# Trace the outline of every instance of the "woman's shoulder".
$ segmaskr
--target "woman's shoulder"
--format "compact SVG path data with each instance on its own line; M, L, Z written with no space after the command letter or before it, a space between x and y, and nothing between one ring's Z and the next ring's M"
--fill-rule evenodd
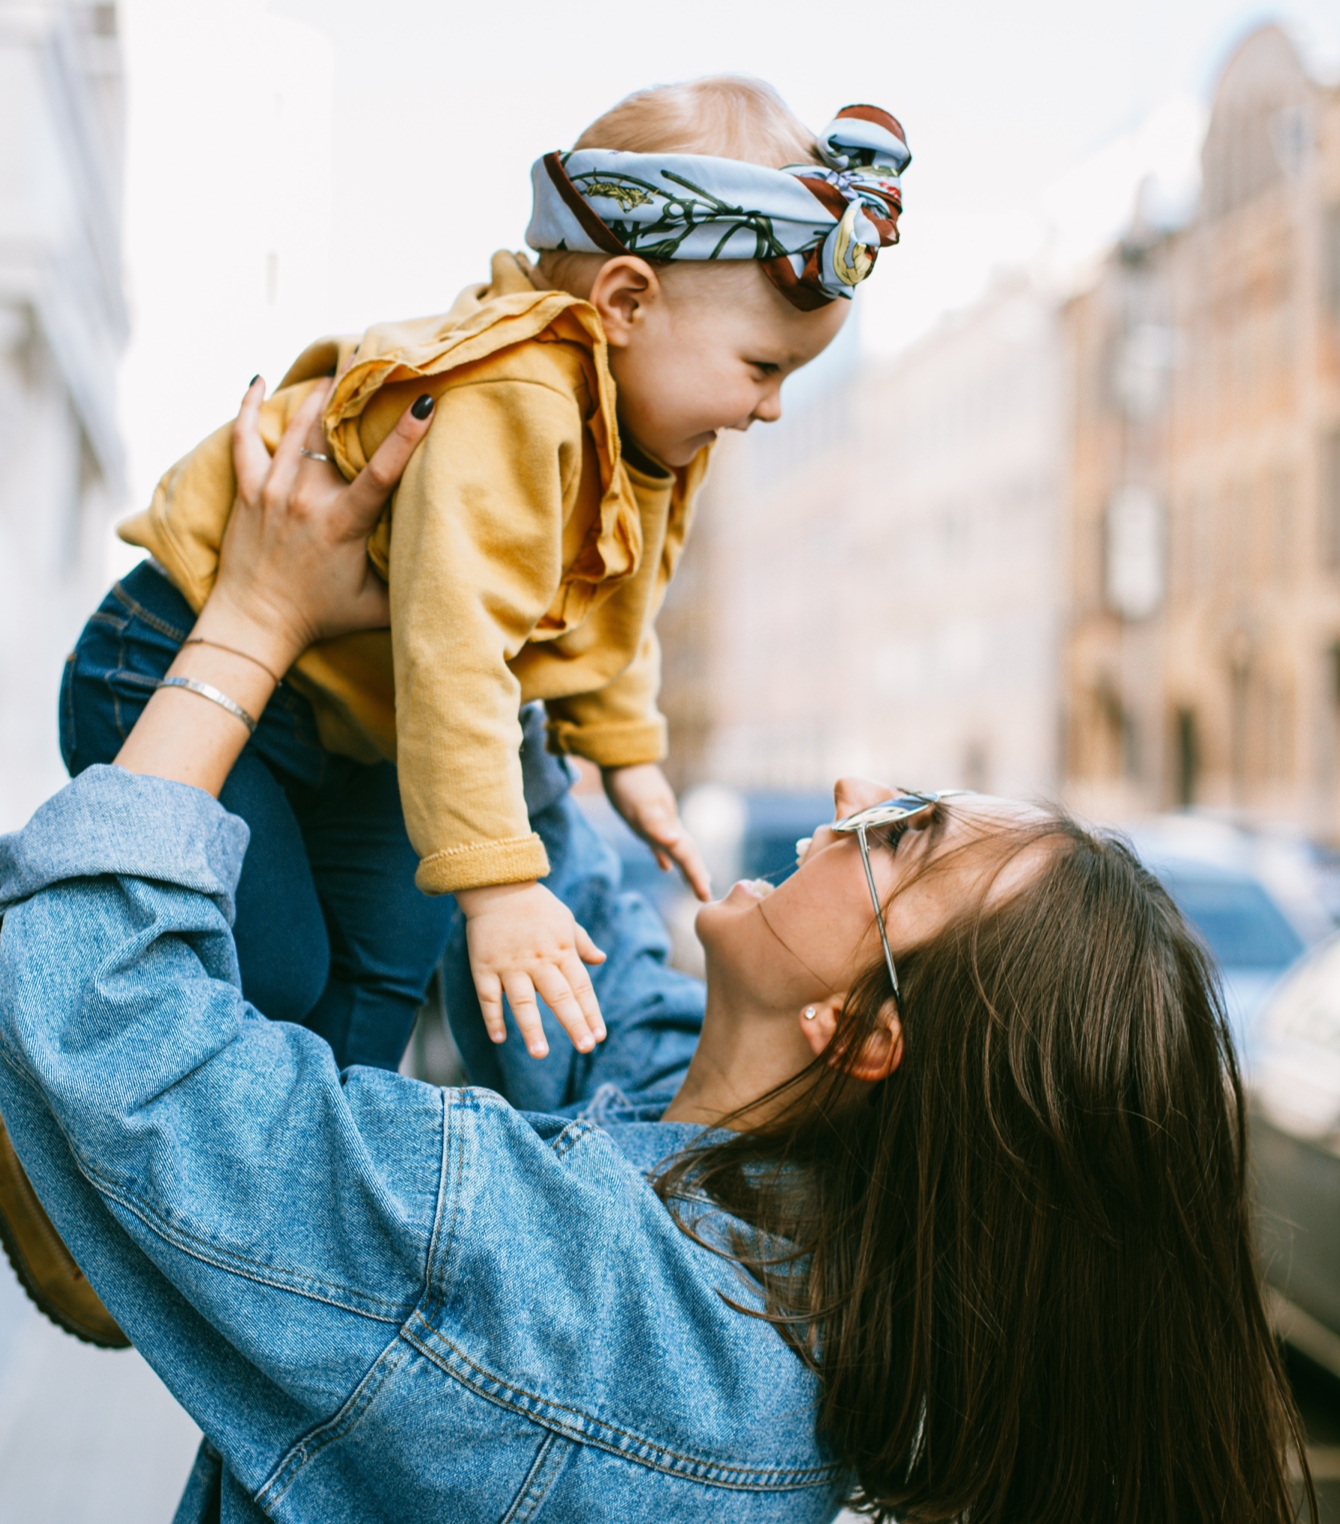
M603 1123L592 1116L535 1116L517 1112L492 1091L449 1091L444 1190L425 1310L432 1329L423 1336L459 1369L539 1418L561 1423L672 1466L739 1467L766 1474L827 1474L808 1420L817 1392L813 1377L770 1324L739 1309L760 1310L758 1293L729 1258L684 1234L650 1182L653 1165L699 1137L699 1129L647 1119L658 1103L650 1097L627 1106L644 1118L619 1119L613 1097L605 1096ZM729 1233L710 1232L701 1236L725 1245Z

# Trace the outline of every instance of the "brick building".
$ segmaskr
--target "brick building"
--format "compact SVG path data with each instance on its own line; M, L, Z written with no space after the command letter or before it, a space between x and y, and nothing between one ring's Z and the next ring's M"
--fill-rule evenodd
M1283 819L1325 836L1340 833L1340 293L1340 92L1312 80L1286 34L1270 25L1240 45L1219 78L1202 156L1200 208L1188 226L1169 234L1140 225L1109 257L1096 284L1065 307L1070 428L1069 625L1064 645L1065 777L1073 802L1102 817L1195 803Z

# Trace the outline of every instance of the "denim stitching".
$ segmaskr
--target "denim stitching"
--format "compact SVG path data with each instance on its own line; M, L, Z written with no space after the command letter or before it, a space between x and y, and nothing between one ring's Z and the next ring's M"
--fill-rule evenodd
M547 1430L536 1456L511 1507L503 1518L500 1524L528 1524L537 1514L570 1452L571 1443L553 1430ZM551 1452L560 1444L563 1452L551 1460Z
M137 617L154 629L181 644L186 639L187 631L180 630L151 613L126 592L121 582L117 581L111 590L112 594L130 613L133 617Z
M159 1238L201 1262L282 1291L305 1297L378 1322L396 1324L401 1322L405 1304L391 1302L312 1276L305 1277L310 1288L325 1288L331 1295L322 1295L278 1277L284 1274L278 1267L262 1265L239 1254L231 1254L237 1264L230 1263L228 1253L171 1227L121 1187L112 1185L89 1168L59 1120L53 1117L80 1174L101 1195L125 1208ZM0 1055L40 1097L44 1095L38 1082L23 1063L20 1055L12 1052L6 1043L0 1040ZM395 1316L381 1316L364 1306L353 1305L353 1299L387 1308ZM268 1270L271 1275L249 1274L237 1265L249 1266L257 1272ZM339 1300L334 1293L342 1293L351 1301Z
M111 673L104 674L104 680L112 697L114 721L118 733L123 743L127 740L128 732L121 713L120 698L111 681ZM118 633L118 670L125 668L127 657L124 625Z
M348 1435L371 1406L387 1382L410 1357L398 1335L383 1350L372 1367L337 1411L305 1434L291 1447L253 1497L253 1501L267 1513L282 1500L308 1464L317 1458L324 1449ZM274 1492L267 1501L266 1492Z
M277 1266L253 1260L238 1252L210 1243L164 1221L159 1215L122 1187L114 1186L91 1171L72 1146L71 1151L82 1174L98 1192L126 1209L161 1239L199 1261L267 1286L331 1305L378 1322L398 1323L404 1314L406 1303L391 1301L311 1275L298 1276ZM386 1308L388 1316L371 1311L371 1307Z
M413 1316L401 1334L443 1371L479 1395L534 1422L542 1414L546 1423L579 1443L590 1444L648 1468L736 1490L786 1490L827 1484L842 1474L840 1465L794 1469L739 1467L681 1454L656 1442L575 1409L517 1388L479 1366L440 1332L427 1330L479 1379L473 1379L412 1331Z
M459 1170L453 1179L453 1146L456 1131L452 1123L453 1096L459 1093L445 1089L441 1092L443 1137L441 1170L437 1204L427 1258L424 1294L420 1304L424 1311L435 1316L441 1309L444 1292L439 1286L438 1248L448 1191L451 1190L452 1202L451 1219L445 1230L446 1243L441 1256L443 1269L450 1254L459 1204Z

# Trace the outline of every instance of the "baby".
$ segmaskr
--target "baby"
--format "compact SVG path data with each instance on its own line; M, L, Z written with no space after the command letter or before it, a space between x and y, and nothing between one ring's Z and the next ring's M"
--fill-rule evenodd
M519 758L521 706L543 700L550 748L597 763L611 802L630 827L707 898L707 879L658 763L665 753L654 620L681 554L712 445L721 431L779 418L781 383L830 343L880 246L894 243L907 148L899 123L874 106L847 107L816 142L766 85L723 77L636 93L593 124L569 153L549 153L533 167L534 213L525 238L540 258L498 252L487 284L467 289L445 316L376 326L357 340L322 340L301 355L261 414L270 449L313 387L326 386L323 451L347 477L357 473L411 402L435 416L368 548L390 590L391 628L311 649L285 678L288 706L271 704L249 746L277 784L272 808L223 796L253 827L248 893L239 885L237 939L244 992L268 1014L310 1015L263 1005L248 974L309 871L330 947L291 956L328 958L307 986L329 1005L326 973L347 985L343 1062L395 1062L384 1040L358 1041L398 999L398 1034L445 942L445 919L423 909L422 896L454 895L465 917L473 976L490 1036L503 1040L505 995L532 1054L547 1051L534 997L542 997L583 1052L604 1033L582 964L601 959L567 907L545 889L546 853L529 824ZM227 426L166 473L150 506L119 531L155 558L137 573L157 603L119 583L75 650L62 709L68 765L111 760L120 731L164 671L210 588L235 489ZM359 875L364 854L392 863L406 830L418 868ZM91 648L119 620L120 666L109 676ZM399 958L409 970L390 994L385 965ZM164 596L190 605L166 617ZM384 781L393 762L400 799Z

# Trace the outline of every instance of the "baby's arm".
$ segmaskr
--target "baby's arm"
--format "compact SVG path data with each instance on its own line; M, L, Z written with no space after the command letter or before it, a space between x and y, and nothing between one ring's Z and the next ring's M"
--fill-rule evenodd
M665 754L666 724L655 706L660 680L660 653L654 626L644 629L634 661L609 683L594 692L548 703L550 730L559 748L585 757L601 766L606 795L636 835L650 847L663 872L676 863L698 899L710 898L710 879L695 842L680 822L675 795L656 760ZM612 622L620 617L618 594L598 610L596 618Z
M499 379L447 388L439 396L433 426L404 476L393 513L389 572L395 681L397 755L406 825L421 862L415 880L426 893L453 892L466 916L470 964L491 1037L502 1041L505 994L533 1053L545 1051L535 1000L538 991L583 1052L603 1033L598 1006L583 964L603 957L561 902L536 882L549 870L543 845L530 826L523 794L520 761L520 684L509 666L556 596L560 579L564 501L580 468L581 413L573 399L531 382Z
M680 821L675 794L659 765L654 762L602 769L604 788L609 800L633 832L649 846L662 870L669 871L672 863L677 864L696 896L703 901L710 899L710 878L698 848Z

